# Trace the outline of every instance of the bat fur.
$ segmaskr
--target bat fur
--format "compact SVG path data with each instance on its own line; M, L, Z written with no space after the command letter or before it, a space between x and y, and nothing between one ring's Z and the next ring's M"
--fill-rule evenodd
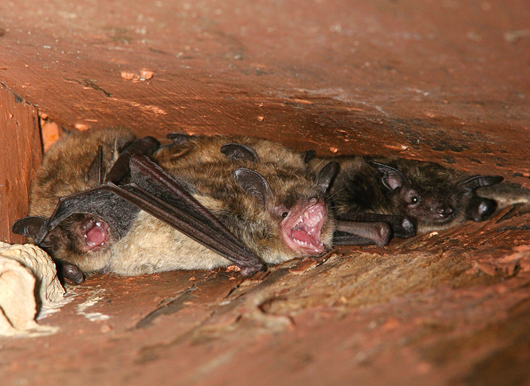
M318 255L331 248L335 221L328 212L322 189L317 185L314 175L308 172L302 155L278 143L260 139L241 137L193 137L160 148L151 158L186 188L194 197L227 226L229 230L267 264L276 264L296 257ZM232 264L228 260L189 238L165 223L140 210L127 235L116 241L103 222L85 215L73 215L48 236L47 242L55 259L73 264L85 273L99 272L112 272L122 275L136 275L180 269L211 269ZM102 145L104 157L103 169L106 173L125 145L135 137L127 130L90 130L67 138L49 149L33 186L30 210L30 216L50 217L60 197L95 187L97 183L89 172L98 147ZM273 195L265 202L260 202L259 195L246 192L233 174L242 167L258 173L269 183ZM257 158L229 158L219 150L228 143L244 144L254 150ZM100 245L87 247L87 232L82 229L87 223Z
M59 198L98 186L98 178L90 175L89 170L98 151L99 146L103 146L103 170L108 172L122 150L137 137L127 129L117 128L119 129L92 131L75 135L70 135L54 144L46 153L42 164L37 173L32 185L30 200L30 214L36 216L49 217L55 209Z
M405 216L416 222L418 233L440 230L457 225L467 220L482 221L494 212L497 206L495 201L477 196L475 190L480 186L495 184L501 181L503 177L493 176L473 176L458 170L444 167L436 163L395 158L355 156L340 156L332 159L340 165L340 170L331 186L331 195L333 202L333 207L337 217L350 213L372 213ZM310 169L318 170L324 160L315 158L309 161Z

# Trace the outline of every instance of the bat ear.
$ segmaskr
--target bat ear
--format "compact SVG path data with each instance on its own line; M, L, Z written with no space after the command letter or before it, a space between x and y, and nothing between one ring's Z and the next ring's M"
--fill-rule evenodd
M316 152L312 150L309 150L307 151L302 152L303 159L304 163L308 163L309 162L316 157Z
M373 161L368 163L370 166L376 169L383 175L382 180L382 184L390 190L394 190L404 185L404 184L408 184L408 180L402 172L390 166Z
M338 171L339 167L338 163L334 162L330 162L322 168L318 175L317 180L317 187L323 194L328 190L330 186L332 181L336 175Z
M86 181L89 182L95 181L100 186L103 182L103 178L104 174L103 167L103 153L102 146L99 146L96 156L93 161L89 167L86 178Z
M246 168L237 168L234 174L236 181L243 190L257 198L261 205L265 208L269 208L273 205L274 199L274 195L269 184L261 174Z
M167 133L166 138L172 140L174 144L179 145L183 145L189 141L193 136L186 133L176 132L172 132L168 134Z
M470 192L478 188L483 186L487 186L497 184L503 181L503 176L486 176L478 175L469 178L458 185L465 191L469 191Z
M231 161L236 162L243 160L259 163L260 161L259 157L255 151L255 150L248 146L243 144L235 143L228 143L221 147L220 151L226 155Z
M14 233L27 237L30 237L36 241L38 240L42 229L46 226L46 219L41 217L30 216L30 217L21 218L14 223L12 229Z

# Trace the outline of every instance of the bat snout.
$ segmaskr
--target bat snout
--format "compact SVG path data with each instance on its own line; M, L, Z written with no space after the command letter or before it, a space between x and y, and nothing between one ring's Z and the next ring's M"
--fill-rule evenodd
M436 219L440 219L441 220L446 219L452 216L455 211L453 210L455 209L450 206L446 205L439 205L441 206L436 206L432 208L431 207L431 212Z

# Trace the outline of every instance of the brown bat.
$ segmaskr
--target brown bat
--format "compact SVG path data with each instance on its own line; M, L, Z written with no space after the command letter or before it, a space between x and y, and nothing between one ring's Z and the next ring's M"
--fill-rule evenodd
M466 220L481 221L487 219L495 210L498 204L493 200L476 195L476 188L496 184L504 179L499 176L471 176L455 169L447 168L435 163L393 158L353 156L344 156L332 159L340 165L340 170L333 183L331 193L337 218L342 219L364 221L386 221L390 223L396 236L409 237L415 234L414 228L407 224L415 223L417 232L422 233L454 226ZM321 160L315 159L311 161L312 168L317 168Z
M381 246L388 242L390 229L386 224L337 221L329 214L326 191L336 170L334 162L324 166L317 177L308 172L302 155L280 144L260 139L241 137L192 137L182 134L172 134L173 144L160 147L149 160L144 154L151 154L158 143L150 137L135 141L130 133L103 130L85 133L71 137L49 151L39 172L33 189L30 216L15 223L14 231L31 237L50 252L55 259L66 262L66 277L80 283L84 274L97 271L112 272L122 275L134 275L180 269L209 269L234 263L242 268L242 274L249 275L265 268L264 264L276 264L298 256L318 256L331 248L333 233L337 229L374 238ZM63 154L74 145L78 146L70 154L67 170L63 170ZM360 237L352 236L353 244ZM93 162L90 157L97 153Z

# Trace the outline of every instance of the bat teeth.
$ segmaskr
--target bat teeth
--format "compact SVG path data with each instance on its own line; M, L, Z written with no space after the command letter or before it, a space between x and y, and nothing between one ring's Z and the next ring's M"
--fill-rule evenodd
M323 217L323 211L321 207L316 205L309 208L304 212L303 216L305 221L304 222L310 227L314 227L319 224L322 221Z
M293 238L294 242L302 246L308 246L309 244L309 243L299 240L295 238Z
M318 246L316 247L323 245L319 240L313 240L313 243L301 240L295 237L292 237L292 240L298 245L305 247L314 246Z

